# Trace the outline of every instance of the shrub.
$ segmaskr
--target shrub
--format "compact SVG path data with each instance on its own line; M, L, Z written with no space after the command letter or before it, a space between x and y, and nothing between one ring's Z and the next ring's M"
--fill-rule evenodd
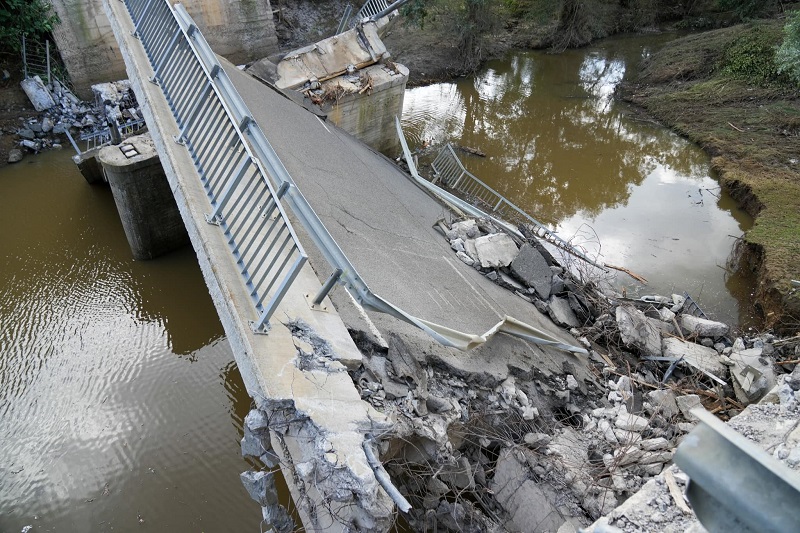
M786 75L796 84L800 85L800 11L794 11L790 16L784 28L784 38L782 44L776 49L775 60L778 72Z
M45 0L0 0L0 52L11 53L18 53L21 48L21 36L26 35L35 39L41 39L51 32L53 28L59 21L57 15L51 11L51 5Z
M755 26L730 44L724 51L722 59L722 71L730 76L742 79L754 84L767 85L782 81L775 59L775 49L780 39L779 34L764 26Z

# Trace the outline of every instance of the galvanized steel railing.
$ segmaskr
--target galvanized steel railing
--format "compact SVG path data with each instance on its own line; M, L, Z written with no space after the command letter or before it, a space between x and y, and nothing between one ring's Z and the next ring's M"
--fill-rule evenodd
M264 331L272 312L291 284L307 258L281 206L281 200L287 202L311 239L334 270L310 304L318 305L337 282L344 285L357 301L366 308L391 315L424 331L443 345L465 350L481 344L496 333L503 331L535 342L585 354L584 348L563 344L537 329L508 317L482 335L463 333L413 316L372 292L306 200L243 102L211 49L181 5L171 7L168 0L124 0L127 6L154 70L153 81L161 86L182 132L175 140L186 145L192 155L214 210L208 219L222 227L260 315L253 327L255 331ZM262 302L277 281L279 285L266 307ZM290 258L295 258L291 267L286 267Z
M269 319L308 258L280 202L290 184L275 190L260 162L251 152L244 139L255 124L212 51L180 3L173 8L168 0L124 0L135 27L134 35L139 38L154 70L153 82L160 86L180 129L176 141L185 145L191 155L213 210L207 217L208 222L221 227L258 315L252 326L255 332L267 331Z
M385 0L368 0L360 9L356 14L355 19L356 21L360 21L366 18L372 17L388 9L390 4Z
M543 224L535 219L471 173L465 168L453 149L452 145L448 143L441 150L432 164L435 175L434 182L440 181L449 188L455 190L470 199L478 200L482 204L499 217L512 221L517 221L529 225L536 236L573 255L599 268L606 268L601 264L592 260Z

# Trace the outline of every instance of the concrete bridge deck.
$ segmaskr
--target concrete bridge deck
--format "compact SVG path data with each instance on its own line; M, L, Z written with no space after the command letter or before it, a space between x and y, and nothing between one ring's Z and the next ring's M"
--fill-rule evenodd
M509 315L538 328L567 343L574 342L529 303L491 282L478 272L457 259L448 242L434 227L438 219L451 216L449 211L417 185L390 160L335 126L324 121L224 60L220 61L271 144L311 205L373 291L414 316L463 332L483 334ZM309 248L310 259L322 278L328 275L326 263ZM556 362L567 356L548 349L545 359ZM526 343L538 353L545 354L539 347Z
M379 484L362 447L366 434L386 434L391 422L361 399L345 369L360 366L361 355L347 329L379 330L377 336L392 334L426 345L421 351L430 350L432 342L419 331L391 316L371 312L368 317L340 287L331 296L337 308L325 301L328 312L311 309L304 296L316 293L332 269L299 224L293 224L316 272L306 264L277 308L268 336L252 332L253 305L222 229L205 221L210 209L208 196L187 148L173 141L180 132L160 87L148 81L154 73L140 42L133 35L134 27L123 2L105 0L104 5L127 66L130 78L208 286L249 393L269 422L272 440L307 529L345 530L353 525L373 532L389 527L394 505ZM320 218L374 292L414 315L465 332L483 334L508 315L535 326L568 343L570 339L527 302L497 286L456 259L447 242L431 226L448 212L384 157L227 63L222 66L245 100L253 116ZM455 364L500 365L513 356L519 365L560 372L563 362L575 360L573 355L505 335L496 335L473 354L442 347L435 348Z

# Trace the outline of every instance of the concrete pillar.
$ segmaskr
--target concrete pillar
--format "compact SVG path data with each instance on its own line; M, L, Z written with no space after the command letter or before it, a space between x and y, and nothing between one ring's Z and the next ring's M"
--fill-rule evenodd
M149 133L128 138L120 145L103 147L98 156L107 178L134 258L138 260L152 259L188 244L189 239L167 179Z

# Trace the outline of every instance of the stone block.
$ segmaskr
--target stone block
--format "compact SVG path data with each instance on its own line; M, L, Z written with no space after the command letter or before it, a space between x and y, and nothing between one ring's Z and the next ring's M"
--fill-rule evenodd
M683 358L686 363L693 367L710 373L721 378L725 375L726 369L718 353L715 349L706 347L693 343L683 341L677 338L665 338L662 343L663 353L665 357Z
M503 233L498 233L480 237L475 240L476 251L482 268L498 268L505 267L511 264L518 252L517 246L511 237Z
M556 324L571 328L574 327L578 327L581 325L578 320L567 299L554 296L550 297L548 311L549 315Z
M729 331L729 326L723 323L709 320L697 317L687 314L682 314L680 321L681 327L688 335L697 335L701 337L721 337L726 335Z
M551 290L553 274L544 258L538 250L533 246L527 243L520 248L519 252L511 264L511 269L515 276L529 287L533 287L540 298L545 299L549 298Z
M756 402L775 386L777 382L776 376L773 366L769 360L762 356L762 348L753 348L740 351L734 351L729 356L734 363L731 369L731 374L735 392L738 400L745 404Z
M642 354L647 356L656 357L661 355L661 335L659 329L653 326L644 313L635 308L620 305L616 309L616 320L619 328L623 343L628 347L638 349Z

